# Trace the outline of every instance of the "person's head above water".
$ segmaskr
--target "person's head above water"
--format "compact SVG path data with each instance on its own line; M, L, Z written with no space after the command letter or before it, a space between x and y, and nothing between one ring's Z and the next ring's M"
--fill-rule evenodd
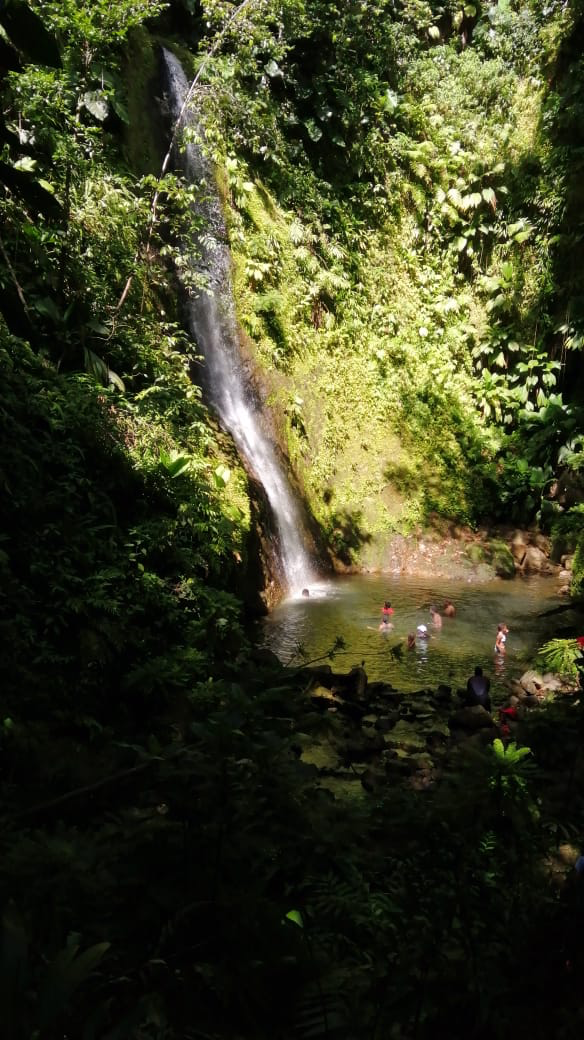
M309 597L310 593L309 594L309 589L305 588L303 589L302 590L302 596L305 597Z
M426 625L424 624L419 624L416 630L419 636L425 636L428 634L428 630Z

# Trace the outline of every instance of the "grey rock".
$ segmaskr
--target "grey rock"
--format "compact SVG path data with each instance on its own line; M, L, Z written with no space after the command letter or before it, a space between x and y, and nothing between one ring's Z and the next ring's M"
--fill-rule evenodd
M532 669L530 669L522 675L519 681L521 688L529 694L535 695L544 689L545 685L544 680L541 674Z

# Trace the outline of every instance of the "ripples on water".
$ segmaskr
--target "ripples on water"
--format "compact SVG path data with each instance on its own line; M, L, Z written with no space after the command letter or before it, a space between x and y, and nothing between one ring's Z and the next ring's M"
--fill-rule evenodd
M263 623L261 644L273 650L285 664L301 664L298 647L302 646L309 660L322 657L339 635L347 645L331 661L334 670L346 671L363 661L369 680L386 680L401 691L410 692L443 683L456 687L464 685L478 663L490 677L495 698L504 696L508 680L519 676L532 662L538 648L547 640L564 632L567 624L582 624L581 616L573 612L544 618L540 614L565 602L557 595L558 579L535 577L479 584L374 575L339 578L319 586L311 586L310 598L292 598L279 605ZM455 619L444 617L441 630L432 627L428 606L433 603L439 610L446 599L451 599L458 610ZM493 651L497 626L503 620L509 627L506 658L496 660ZM414 650L406 651L406 638L421 622L427 625L432 637L424 645L418 640ZM390 600L394 608L393 631L386 635L378 631L383 601ZM404 649L402 661L392 656L390 649L399 645Z

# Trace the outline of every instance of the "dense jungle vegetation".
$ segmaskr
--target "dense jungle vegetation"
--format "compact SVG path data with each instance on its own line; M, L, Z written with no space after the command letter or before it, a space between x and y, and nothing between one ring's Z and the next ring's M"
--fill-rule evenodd
M581 0L501 0L497 3L354 0L4 0L0 5L0 354L0 631L1 635L0 766L2 809L0 980L3 1035L9 1040L266 1040L302 1038L575 1037L583 1033L583 888L573 877L556 886L548 868L560 843L582 844L584 701L563 701L535 714L521 727L522 748L496 746L454 754L441 782L425 793L393 788L347 805L329 797L297 754L303 738L335 724L313 710L302 672L285 671L253 649L247 621L261 590L260 548L266 523L261 497L205 403L197 381L202 359L185 332L182 303L201 278L185 269L181 242L201 232L196 189L175 169L159 177L169 139L159 77L159 44L173 48L198 84L194 94L224 201L244 345L257 366L284 450L331 558L358 564L382 564L390 535L439 522L537 524L552 535L555 552L575 551L573 596L584 582L583 244L584 8Z

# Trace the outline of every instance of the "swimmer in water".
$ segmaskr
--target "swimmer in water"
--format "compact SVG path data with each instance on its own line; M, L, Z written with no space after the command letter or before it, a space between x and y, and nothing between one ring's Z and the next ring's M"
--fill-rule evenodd
M390 632L393 628L393 624L389 620L387 617L384 617L378 627L378 631L384 633Z
M442 610L442 614L447 617L455 617L456 613L456 609L454 605L450 600L446 600L443 605Z
M497 628L497 632L494 650L495 655L504 656L506 652L506 640L509 630L506 623L500 623Z
M385 601L382 610L382 614L384 618L391 616L395 612L391 605L391 601Z
M409 633L407 637L407 649L410 650L414 649L415 647L416 638L415 633Z
M430 606L429 610L431 615L432 624L437 628L442 628L442 620L441 616L438 612L434 606Z
M301 593L303 597L309 597L310 594L309 589L305 588L303 588Z

